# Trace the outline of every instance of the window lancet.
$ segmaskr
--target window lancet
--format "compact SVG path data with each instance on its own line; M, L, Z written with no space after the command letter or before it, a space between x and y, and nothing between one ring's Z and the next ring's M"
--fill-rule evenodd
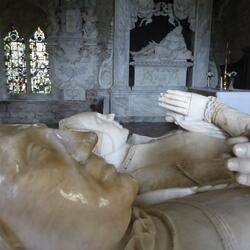
M24 39L20 37L16 29L13 27L6 37L4 39L4 45L5 63L7 83L7 89L8 93L13 94L26 93L27 91L27 71L25 57L25 48Z
M45 36L42 30L38 27L34 34L33 39L32 37L29 41L30 51L30 62L31 84L31 89L32 93L45 94L50 94L51 92L51 84L49 76L49 57L47 52L46 47L47 44L45 40Z
M34 33L33 37L27 41L30 50L27 58L26 55L26 49L24 39L20 37L16 29L12 27L8 34L4 39L4 45L5 65L7 82L6 85L8 94L23 94L27 93L40 94L51 94L51 83L49 75L49 56L46 47L47 43L46 42L45 35L42 30L38 27Z

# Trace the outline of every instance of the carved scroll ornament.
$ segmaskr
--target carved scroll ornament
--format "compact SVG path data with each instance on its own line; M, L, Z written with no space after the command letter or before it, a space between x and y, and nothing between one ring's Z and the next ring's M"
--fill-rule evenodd
M190 29L193 31L195 31L195 16L196 0L174 0L173 6L174 10L174 13L177 18L181 20L188 18L188 21L190 25Z

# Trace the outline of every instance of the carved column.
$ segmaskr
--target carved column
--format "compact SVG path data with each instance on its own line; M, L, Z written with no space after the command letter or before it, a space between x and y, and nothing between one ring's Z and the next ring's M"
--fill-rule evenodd
M129 79L129 62L130 40L130 19L129 0L115 0L115 9L114 32L114 79L113 89L129 89L128 83Z
M5 68L4 49L4 45L3 38L4 37L0 36L0 67L0 99L2 99L6 98L7 94L7 90L6 85L7 82Z
M194 56L193 74L192 81L192 87L204 87L206 86L209 61L210 42L211 36L212 9L213 1L211 0L197 0L196 23L195 41Z

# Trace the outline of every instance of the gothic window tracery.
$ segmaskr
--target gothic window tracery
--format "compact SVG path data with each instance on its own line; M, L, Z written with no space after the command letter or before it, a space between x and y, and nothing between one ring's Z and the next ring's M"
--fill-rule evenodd
M29 41L30 51L30 63L31 85L31 89L32 93L49 94L51 91L51 83L49 77L49 59L48 54L46 49L46 45L45 36L42 30L38 27L34 34L33 39L32 37Z
M4 39L5 66L6 71L7 85L7 91L11 94L13 94L26 93L27 89L27 70L25 56L25 46L24 39L20 37L16 29L12 28L10 32L8 34Z
M4 39L4 44L5 64L7 83L6 82L7 90L8 94L24 94L28 93L37 94L51 94L51 83L49 75L49 57L46 46L47 45L46 41L45 36L42 30L38 27L34 33L33 37L29 40L27 46L29 49L28 56L26 56L26 49L25 42L23 38L19 36L18 32L13 26L8 35Z

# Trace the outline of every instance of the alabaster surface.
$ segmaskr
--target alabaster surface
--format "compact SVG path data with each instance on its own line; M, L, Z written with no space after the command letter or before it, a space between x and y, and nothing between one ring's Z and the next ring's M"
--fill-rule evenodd
M128 231L129 235L125 237L122 249L131 250L137 249L142 250L168 250L172 249L185 250L209 250L213 249L220 250L228 249L241 250L247 250L250 248L249 235L249 229L250 221L249 217L250 201L249 196L250 192L249 188L234 188L236 189L223 190L208 192L166 202L145 210L134 208L130 227Z
M159 105L167 110L167 115L166 120L172 122L176 122L178 125L178 121L182 121L183 124L190 121L196 122L196 121L200 122L203 121L207 123L212 123L225 132L224 136L232 137L241 136L249 136L250 130L250 118L249 114L243 113L226 105L222 102L214 97L206 97L198 94L175 90L168 90L164 95L163 92L159 98ZM213 136L213 131L217 132L213 130L206 132Z
M166 250L177 249L184 250L236 249L246 250L250 248L249 241L250 209L249 188L239 188L202 193L185 198L170 201L143 210L132 206L137 190L137 183L131 178L124 174L119 174L101 158L91 152L97 140L96 135L91 132L75 132L49 129L43 126L13 125L0 125L0 132L0 178L0 249L7 250L26 250L31 249L40 250L91 250Z
M184 132L174 133L155 139L136 136L127 143L128 131L114 121L114 115L103 115L95 113L86 113L60 121L61 130L48 129L43 125L0 125L0 245L0 249L77 250L100 250L160 250L181 249L194 250L226 249L249 250L249 213L250 209L249 188L233 188L229 184L234 182L234 176L228 169L245 174L240 176L248 179L250 151L250 145L246 137L230 139L228 143L223 139L195 133ZM93 153L96 149L105 156L122 160L118 167L119 171L126 171L137 179L141 192L146 192L147 209L140 209L132 205L139 187L136 181L127 175L119 173L102 158ZM192 193L211 190L211 185L222 190L191 195ZM227 112L232 115L230 108L225 108L222 117L228 118ZM140 202L145 202L145 196L140 196ZM172 199L190 194L187 198ZM235 156L226 163L227 157L232 157L234 152ZM152 201L162 204L154 206ZM97 131L97 135L89 130ZM119 142L113 142L117 137ZM166 202L169 197L173 200ZM87 125L93 128L88 130ZM217 185L224 183L228 185ZM192 186L189 188L177 189Z
M128 131L116 122L113 115L105 115L93 113L83 113L61 120L59 124L61 129L74 130L82 131L87 130L95 131L98 135L97 147L93 151L104 157L107 162L114 164L119 171L128 173L136 179L139 184L140 189L140 193L144 193L162 189L175 188L185 188L190 187L223 184L229 184L234 182L234 175L226 168L226 160L230 158L231 148L225 139L217 138L203 134L198 133L181 131L177 133L173 133L159 138L144 138L141 142L137 139L136 143L129 144L127 141L128 137Z
M170 90L163 94L159 98L159 105L167 110L166 121L174 122L185 128L189 127L191 131L196 127L197 123L202 126L202 133L209 134L212 136L229 138L228 142L231 146L236 157L232 157L227 163L227 167L232 171L238 172L237 177L237 181L241 184L250 186L250 145L249 141L250 131L250 118L249 114L243 113L230 107L213 97L206 97L192 93L189 93L181 91L174 91ZM213 123L214 127L201 125L203 124L209 124Z
M234 183L234 175L226 168L226 161L230 156L230 149L227 144L226 140L219 139L196 133L183 132L183 133L172 134L163 138L146 143L132 146L129 151L125 160L120 167L120 171L128 173L134 177L138 181L141 193L162 189L178 187L180 188L188 187L212 185L231 183Z
M124 174L118 174L112 166L108 166L103 159L91 153L97 139L95 133L85 133L54 130L40 127L16 125L15 126L1 125L0 130L0 194L0 249L32 249L36 250L79 249L91 249L95 250L104 249L108 250L115 249L125 233L130 220L131 206L137 191L137 184L132 178Z
M235 182L235 177L231 171L228 160L233 157L233 152L237 157L237 165L242 164L243 171L238 167L237 181L243 184L249 183L248 179L249 171L244 169L249 165L249 155L244 156L245 160L240 160L240 156L235 149L232 153L232 143L227 143L227 138L234 136L247 136L249 132L250 117L221 103L214 98L201 96L193 93L189 93L181 91L173 91L169 90L166 94L162 94L159 99L160 105L167 110L167 115L166 120L174 122L193 133L184 132L150 140L148 138L140 143L131 143L132 140L127 140L125 129L119 126L119 134L124 136L117 136L118 134L111 124L117 124L112 115L107 116L94 113L80 114L65 119L60 122L62 128L67 129L90 130L96 130L99 134L99 142L98 153L108 161L118 168L120 172L126 172L132 175L139 183L141 194L158 190L173 188L182 188L196 186L223 184L227 184ZM243 147L247 153L250 148L247 137L246 144L236 145L236 148ZM117 144L120 147L114 147L108 154L104 149L108 148L107 145ZM95 117L99 117L99 124L87 123L88 119L96 121ZM189 188L182 193L184 195L193 191ZM110 143L110 138L118 142ZM105 124L105 129L102 128L102 124ZM177 198L180 195L174 192ZM166 193L162 194L167 199ZM239 141L234 144L242 143Z

